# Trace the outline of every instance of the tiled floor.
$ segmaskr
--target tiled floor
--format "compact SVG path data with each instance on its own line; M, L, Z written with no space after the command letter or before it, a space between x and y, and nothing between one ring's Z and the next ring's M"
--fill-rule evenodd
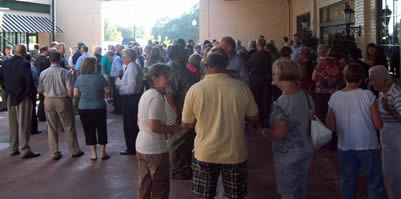
M39 158L28 160L22 160L18 157L9 157L7 149L0 149L0 199L103 199L116 199L137 198L137 165L135 156L128 157L119 155L119 151L124 149L124 145L121 116L109 115L108 126L109 142L108 149L112 157L106 161L90 161L89 156L89 150L85 143L80 121L77 116L77 131L81 148L86 152L85 156L78 159L71 158L64 135L60 132L60 146L64 157L58 161L52 160L48 151L47 132L32 136L30 141L32 149L41 153ZM249 160L248 169L249 173L248 186L249 193L247 198L254 199L279 198L276 191L272 160L271 139L247 132L247 140L249 151ZM336 170L332 162L329 161L319 152L314 155L314 160L310 170L309 191L309 199L325 199L338 198L339 180ZM170 199L188 199L195 198L191 192L191 181L171 181ZM7 138L7 118L5 113L0 113L0 141L5 145ZM40 128L45 128L45 123L42 123Z

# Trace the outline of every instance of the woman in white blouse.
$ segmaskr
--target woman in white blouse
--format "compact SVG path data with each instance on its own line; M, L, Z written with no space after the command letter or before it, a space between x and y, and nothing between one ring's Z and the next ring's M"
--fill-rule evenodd
M169 157L167 145L165 138L167 132L168 133L172 134L181 130L179 125L166 125L166 117L164 97L163 96L167 87L169 86L169 73L170 69L167 65L157 64L151 67L146 77L151 87L142 96L139 102L138 111L138 125L140 130L136 140L136 152L138 163L138 170L139 198L142 199L146 198L159 199L167 199L169 194L170 175L169 164Z
M380 148L375 130L382 128L383 125L378 108L375 96L371 91L360 89L360 83L364 80L365 72L361 65L355 64L350 64L344 70L344 78L346 81L346 87L332 94L328 103L329 107L328 111L327 120L328 127L337 132L338 136L338 156L341 172L341 199L356 199L357 195L357 184L361 167L364 171L368 180L368 191L369 199L375 199L382 198L383 190L383 185L382 172L380 158Z

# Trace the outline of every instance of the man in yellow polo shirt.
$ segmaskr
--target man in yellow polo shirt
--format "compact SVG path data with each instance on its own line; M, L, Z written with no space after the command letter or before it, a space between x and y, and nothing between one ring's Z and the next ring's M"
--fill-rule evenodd
M249 88L246 84L238 80L231 78L227 73L226 68L228 64L228 57L222 49L214 49L210 55L206 58L206 66L207 74L202 81L192 86L186 95L182 117L182 126L185 128L191 128L195 127L196 135L194 146L194 154L192 166L193 193L200 198L213 198L216 194L217 183L219 174L222 174L225 193L225 197L230 198L244 198L247 194L247 159L248 155L245 142L244 132L246 119L255 122L259 120L257 105Z

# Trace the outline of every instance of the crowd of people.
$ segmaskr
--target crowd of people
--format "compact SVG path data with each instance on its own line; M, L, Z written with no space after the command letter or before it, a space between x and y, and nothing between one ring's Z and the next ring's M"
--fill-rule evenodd
M356 47L345 50L339 46L319 45L316 50L303 44L300 35L295 34L292 40L284 36L284 47L278 50L273 40L268 41L262 36L248 42L248 47L242 46L242 42L229 37L197 44L193 41L177 40L170 46L150 41L142 48L138 42L130 42L128 46L110 45L104 54L99 46L92 55L84 42L79 42L68 60L65 54L65 44L55 42L50 46L34 47L39 51L27 53L25 45L16 45L13 57L9 51L0 71L0 82L3 87L3 101L7 100L9 119L10 141L10 156L20 155L24 159L40 156L29 147L29 135L38 133L37 121L47 121L48 129L49 149L54 160L63 158L58 146L58 132L64 131L73 158L84 155L77 141L74 114L79 114L86 140L91 152L90 160L98 160L97 145L101 145L99 158L106 161L111 156L106 152L107 138L107 103L111 103L114 109L111 113L122 116L126 147L120 155L136 155L138 164L139 198L169 198L170 177L176 180L192 180L192 191L198 198L213 198L216 194L218 178L222 175L225 198L245 198L247 194L247 152L245 131L252 128L262 135L272 137L275 175L278 192L283 199L307 198L308 171L315 151L310 136L310 110L334 132L341 172L341 199L356 198L359 173L361 167L367 176L369 198L375 199L382 198L385 188L390 199L401 198L401 133L401 89L389 74L382 49L373 44L368 44L366 59L362 60L362 50ZM37 94L39 98L39 107L36 113Z

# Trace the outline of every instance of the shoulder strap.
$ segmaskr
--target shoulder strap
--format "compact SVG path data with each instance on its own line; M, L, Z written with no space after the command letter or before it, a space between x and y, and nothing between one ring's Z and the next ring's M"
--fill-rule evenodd
M307 100L309 109L312 113L313 112L310 100L308 95L306 91L305 90L303 91Z

